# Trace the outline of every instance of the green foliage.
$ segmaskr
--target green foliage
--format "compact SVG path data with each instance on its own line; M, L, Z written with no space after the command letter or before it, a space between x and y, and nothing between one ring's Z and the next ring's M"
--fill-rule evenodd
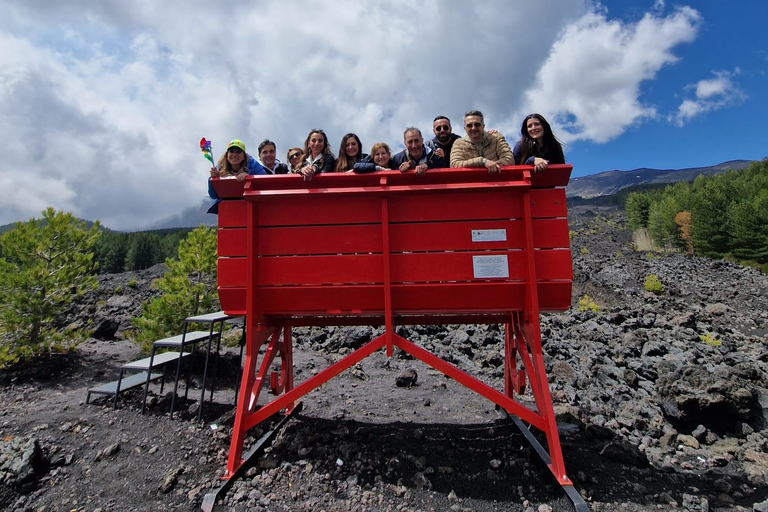
M581 253L579 254L585 255L589 253L589 249L585 246L581 248L579 252Z
M138 282L136 278L135 277L131 277L131 279L126 283L128 287L132 288L136 288L138 286Z
M711 346L717 347L721 346L722 342L718 339L714 337L711 333L707 333L703 335L700 335L699 338L705 343Z
M646 278L644 282L644 286L645 290L649 292L654 294L659 295L664 293L664 288L660 280L653 274L649 274Z
M71 213L58 212L51 208L42 211L42 218L17 223L13 229L0 237L0 246L3 256L0 260L0 313L0 367L23 361L55 351L67 351L83 341L89 333L72 327L62 328L56 323L74 299L97 287L92 249L100 234L98 222L87 228L85 222L77 220Z
M577 309L581 312L588 311L592 311L590 312L596 313L600 311L599 305L590 298L589 295L586 294L579 300Z
M104 273L118 273L127 270L139 270L163 262L168 258L175 257L181 240L192 230L188 228L175 228L140 232L123 233L105 230L94 248L94 258L99 264L99 272Z
M660 190L629 193L625 205L629 226L635 230L647 225L649 234L656 245L670 249L681 249L701 256L721 258L730 255L740 262L751 262L760 269L768 263L768 159L751 164L746 170L710 176L699 176L691 183L677 183ZM690 212L690 218L686 217L684 226L674 220L681 212Z
M133 319L133 325L138 328L136 339L146 351L154 340L177 334L182 325L184 318L218 308L216 273L217 254L216 249L217 238L214 230L201 225L190 233L179 245L177 259L169 259L165 262L169 270L154 283L164 293L142 304L142 316Z
M115 295L116 294L120 294L122 291L122 287L123 286L117 285L114 290Z
M630 229L634 230L648 226L649 213L651 202L650 196L647 194L635 192L629 194L626 199L625 206L628 224Z

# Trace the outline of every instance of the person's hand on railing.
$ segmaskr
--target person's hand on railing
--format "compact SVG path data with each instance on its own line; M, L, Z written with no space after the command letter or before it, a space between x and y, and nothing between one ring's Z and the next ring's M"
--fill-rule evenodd
M549 161L545 159L539 157L535 157L534 160L534 172L537 173L546 170L549 164Z
M299 174L303 175L304 181L310 181L313 177L315 173L315 169L313 165L308 165L300 169Z
M500 167L498 163L498 162L488 159L484 158L483 161L484 166L485 166L487 170L488 168L489 174L495 174L500 172Z

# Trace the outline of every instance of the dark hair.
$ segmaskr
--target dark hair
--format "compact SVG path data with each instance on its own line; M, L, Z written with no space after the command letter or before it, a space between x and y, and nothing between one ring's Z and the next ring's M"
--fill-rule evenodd
M466 117L473 116L478 116L481 118L481 122L484 123L484 116L482 112L478 110L469 110L464 113L464 118L466 121Z
M526 160L531 156L538 156L547 160L552 164L564 164L565 160L561 143L554 135L550 125L542 115L535 113L526 116L522 123L521 130L520 148L521 154L520 162L515 162L519 165L524 165ZM541 124L544 131L543 140L541 144L537 144L537 142L529 136L527 128L527 122L532 118L536 118Z
M269 145L272 145L275 149L276 151L276 144L272 141L268 139L266 139L260 143L258 147L258 154L260 155L261 150L265 147Z
M327 157L328 156L334 157L328 141L327 135L326 135L323 129L311 129L308 134L305 140L302 153L300 166L303 166L307 158L311 156L311 151L309 148L309 141L312 135L316 133L321 134L324 140L324 146L321 154L323 155L318 163L321 168Z
M353 169L355 163L361 159L363 154L362 144L358 136L353 133L348 133L342 137L339 150L339 156L336 163L335 172L344 172ZM358 146L358 151L354 157L348 157L345 147L349 139L354 138Z
M448 121L449 127L451 124L450 119L447 117L443 115L439 115L433 119L433 125L436 121L444 119L444 120Z

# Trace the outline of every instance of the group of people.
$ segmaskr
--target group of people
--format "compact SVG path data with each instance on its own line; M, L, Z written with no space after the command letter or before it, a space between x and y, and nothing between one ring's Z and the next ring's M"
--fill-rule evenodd
M450 120L445 116L437 116L433 122L434 138L425 142L421 131L415 127L408 127L404 132L404 150L393 155L387 143L378 142L372 146L370 154L364 153L361 141L355 133L348 133L342 137L337 159L331 149L325 132L320 129L311 129L302 148L292 147L286 153L286 163L278 161L275 142L267 139L258 145L258 160L246 153L245 143L238 139L231 141L216 166L210 169L210 177L225 177L234 176L241 182L248 175L280 174L297 173L310 181L315 174L326 172L344 172L367 173L386 170L412 171L421 176L429 169L444 168L485 167L491 174L499 172L501 166L514 165L532 165L535 172L542 172L551 164L565 164L562 147L545 118L539 114L531 114L523 120L519 139L511 149L504 136L494 130L486 130L483 113L477 110L469 110L464 115L465 138L453 133ZM209 180L209 195L217 201L208 212L217 213L218 198Z

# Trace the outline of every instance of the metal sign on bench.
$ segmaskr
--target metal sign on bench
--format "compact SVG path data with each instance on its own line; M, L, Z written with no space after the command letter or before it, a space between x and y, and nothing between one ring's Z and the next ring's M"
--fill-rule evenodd
M218 291L223 310L232 315L246 315L246 355L225 478L231 477L242 464L243 443L247 431L282 409L289 413L298 399L381 348L391 357L395 346L449 376L544 433L549 451L541 451L551 472L573 500L576 493L566 473L542 355L539 310L568 310L571 301L572 269L564 188L572 170L570 165L552 165L543 173L532 175L530 167L505 167L498 175L490 175L483 169L443 169L416 176L412 173L319 174L309 183L294 175L247 178L244 183L228 179L211 180L222 201L219 205L218 253ZM498 391L394 332L396 325L451 324L455 323L495 323L506 324L504 390ZM291 325L385 325L384 333L318 374L294 386L293 378ZM529 382L537 406L533 410L515 399L525 388ZM259 406L261 388L268 384L277 398ZM269 372L274 358L280 359L280 373ZM259 347L268 344L259 364Z

